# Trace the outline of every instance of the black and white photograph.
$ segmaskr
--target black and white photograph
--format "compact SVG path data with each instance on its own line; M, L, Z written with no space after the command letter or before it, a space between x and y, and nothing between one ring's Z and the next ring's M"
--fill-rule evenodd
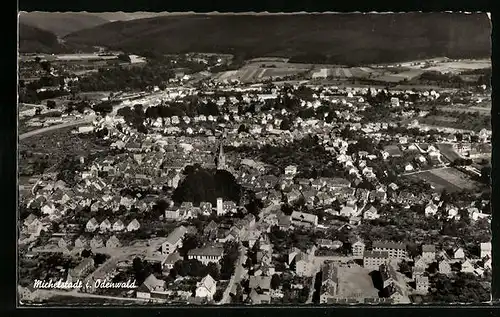
M254 13L78 12L18 11L18 90L17 307L156 306L250 306L435 305L491 303L492 261L491 198L492 110L491 16L487 12Z

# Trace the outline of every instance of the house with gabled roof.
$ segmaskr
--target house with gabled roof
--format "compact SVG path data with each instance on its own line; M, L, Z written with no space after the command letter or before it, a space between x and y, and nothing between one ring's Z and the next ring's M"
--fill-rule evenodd
M353 256L356 257L363 257L363 256L365 249L365 244L361 239L357 239L351 244L352 248Z
M90 245L91 249L95 249L104 247L104 243L101 237L100 236L96 236L90 241Z
M157 279L153 274L150 274L141 285L137 290L136 293L137 298L150 299L151 297L151 293L154 292L163 292L165 289L165 281Z
M92 218L87 222L86 227L86 231L89 232L94 232L98 227L99 229L99 224L95 218Z
M77 238L74 243L75 248L82 249L89 247L89 241L83 236L81 236Z
M125 227L122 221L121 220L117 220L113 225L112 227L112 231L121 231L125 229Z
M312 214L294 211L293 210L291 217L291 221L293 225L297 226L316 227L318 224L318 216Z
M438 263L438 269L441 275L442 274L447 275L452 273L451 266L448 260L443 260Z
M363 216L364 219L372 220L374 219L378 219L380 216L377 210L373 205L368 208L368 209L364 211Z
M425 216L433 216L437 213L438 209L438 206L433 203L434 202L429 202L425 208Z
M117 248L121 246L121 244L117 237L114 235L113 234L106 242L106 248Z
M465 259L465 254L463 248L459 247L456 248L452 250L454 260L455 259Z
M474 273L475 269L473 264L467 258L461 265L461 272L466 273Z
M197 283L195 294L195 297L201 298L205 298L209 300L212 300L214 295L216 291L216 282L208 273L201 281Z
M107 231L111 229L111 224L109 220L110 219L105 219L104 222L103 220L99 226L99 230L102 232L103 232Z
M211 262L218 263L222 258L224 252L223 248L218 247L214 246L208 246L206 247L199 248L193 249L188 251L188 259L195 259L201 262L206 265Z
M167 236L165 243L164 241L161 246L161 250L163 254L168 254L173 253L176 249L181 247L182 245L182 240L187 233L188 233L188 229L184 226L180 226L176 228Z
M140 227L140 223L136 220L138 219L133 219L127 226L127 231L129 232L138 230Z

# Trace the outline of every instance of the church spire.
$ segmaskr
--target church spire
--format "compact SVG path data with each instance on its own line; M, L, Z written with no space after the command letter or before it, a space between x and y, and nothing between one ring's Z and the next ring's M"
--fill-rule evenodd
M216 155L215 162L218 170L224 170L226 169L226 165L225 156L223 148L223 140L221 140L219 144L217 156Z

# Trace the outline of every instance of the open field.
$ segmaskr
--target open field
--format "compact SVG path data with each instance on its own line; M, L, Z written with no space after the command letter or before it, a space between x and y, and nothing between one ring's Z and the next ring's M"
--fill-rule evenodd
M447 191L454 192L459 191L465 189L473 189L478 187L479 185L476 181L471 180L469 176L462 172L450 167L450 168L437 169L407 176L411 178L423 180L425 181L435 188L435 190L441 191L445 188Z
M381 76L375 78L375 80L381 81L392 82L401 82L405 80L411 80L421 75L424 72L421 70L412 69L414 70L408 70L397 73L389 74L385 74Z
M432 171L432 174L443 179L444 179L460 189L472 189L476 188L479 184L471 179L468 175L454 168L447 168L445 169L437 169Z
M463 107L456 106L452 107L440 107L439 110L448 111L453 112L451 111L456 111L470 113L474 113L478 112L481 114L486 115L490 115L491 113L491 107L477 107L479 106Z
M461 157L453 148L452 144L437 144L437 146L439 150L443 155L444 157L450 161L453 161Z
M430 71L435 71L451 73L458 74L464 71L470 70L491 68L491 60L483 59L481 60L464 60L447 62L443 62L425 69L425 70Z
M262 67L255 65L250 66L246 66L238 70L224 72L215 76L216 80L222 81L225 80L238 80L242 82L255 82L267 79L268 78L280 78L295 75L302 72L310 70L309 68L299 67L292 66L274 67L266 68L268 67ZM284 66L289 64L283 63Z
M349 268L339 267L339 275L339 279L338 292L341 297L356 297L360 292L362 297L378 297L378 290L374 287L371 276L369 274L369 270L358 266L354 266Z
M431 116L427 118L442 122L455 122L459 119L458 118L443 116Z
M445 189L450 192L454 192L462 190L460 188L456 186L442 178L437 176L430 171L426 171L421 173L410 175L412 176L406 176L408 177L417 180L422 180L430 184L435 190L440 191L441 191Z

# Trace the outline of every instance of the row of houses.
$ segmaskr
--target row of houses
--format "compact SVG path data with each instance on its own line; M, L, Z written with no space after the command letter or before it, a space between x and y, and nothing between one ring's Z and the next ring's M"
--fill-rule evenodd
M138 230L140 227L140 223L135 219L129 222L127 226L124 225L123 221L119 219L112 224L108 219L103 220L100 224L95 218L91 218L86 224L85 228L87 232L93 232L98 229L102 232L109 231L113 231L117 232L125 230L129 232Z

